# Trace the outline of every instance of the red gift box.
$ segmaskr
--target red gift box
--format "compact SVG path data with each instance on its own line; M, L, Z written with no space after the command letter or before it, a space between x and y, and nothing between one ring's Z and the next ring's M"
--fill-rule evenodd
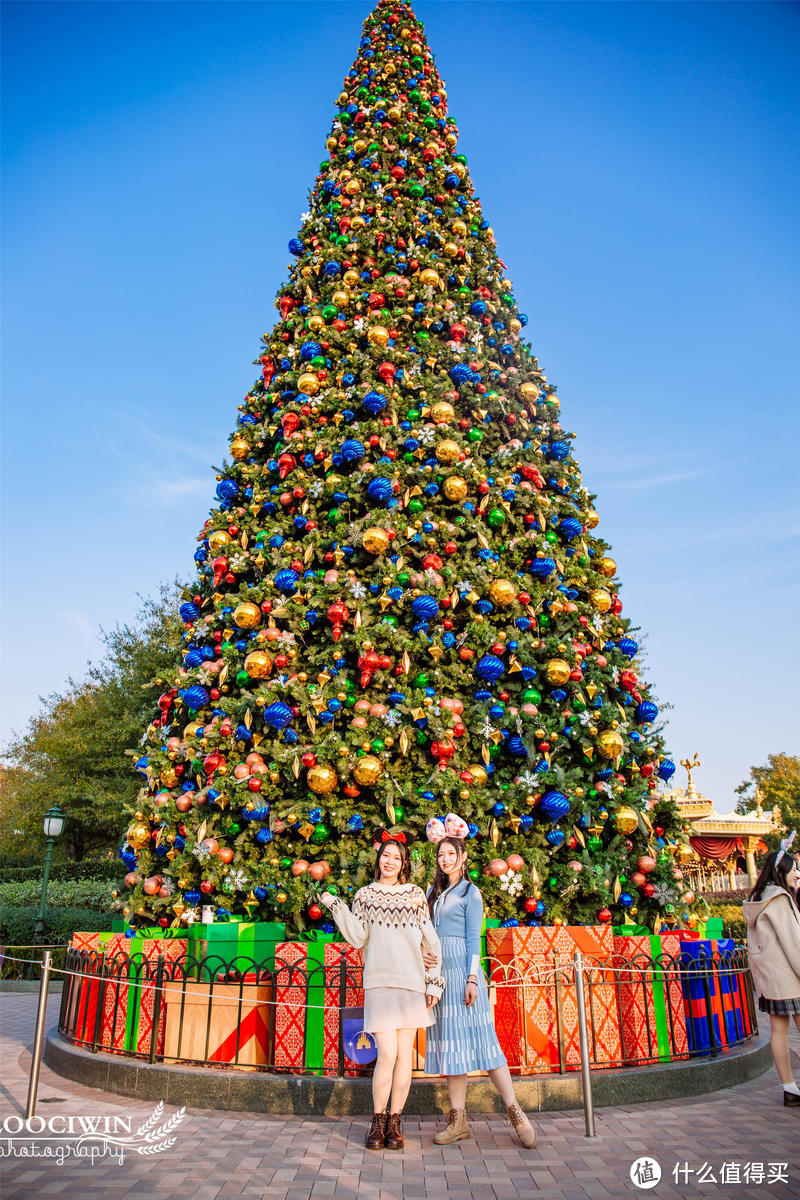
M274 1033L275 1041L274 1064L277 1068L302 1070L305 1066L304 1055L306 1012L306 1001L307 943L277 943L275 954L275 994Z
M621 1059L621 1048L618 1001L613 976L597 965L609 961L613 951L613 932L609 926L520 927L489 929L486 934L491 966L491 978L496 993L495 1028L511 1069L523 1074L577 1068L580 1064L580 1046L576 991L574 983L573 956L576 949L583 951L588 969L586 984L587 1031L593 1066L609 1066ZM559 1031L559 997L562 1023Z
M323 1060L326 1075L338 1075L340 1023L340 1004L341 962L344 957L346 964L344 1007L362 1007L364 1002L362 980L363 960L361 951L343 943L331 943L324 946L325 989L324 995ZM344 1061L344 1075L349 1076L362 1073L363 1069L345 1054Z

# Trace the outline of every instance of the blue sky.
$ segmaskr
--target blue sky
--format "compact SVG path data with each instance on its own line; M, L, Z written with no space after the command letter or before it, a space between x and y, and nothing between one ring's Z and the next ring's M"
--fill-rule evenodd
M701 753L697 782L723 811L734 806L733 788L772 751L800 752L797 711L798 537L798 88L800 8L792 3L448 3L420 0L415 9L436 55L471 173L523 311L534 350L561 398L563 424L577 433L576 452L621 573L625 611L645 631L648 674L662 703L670 703L668 739L674 759ZM4 3L3 739L100 651L97 629L128 618L161 581L191 573L195 535L205 519L238 404L253 379L260 335L274 324L276 296L343 78L353 59L368 3Z

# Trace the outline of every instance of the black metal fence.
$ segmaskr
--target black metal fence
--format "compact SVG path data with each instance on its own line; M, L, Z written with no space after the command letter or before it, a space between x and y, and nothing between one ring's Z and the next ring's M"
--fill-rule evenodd
M285 961L278 956L269 968L250 958L131 957L70 948L66 954L58 1029L65 1038L92 1051L109 1051L153 1062L179 1062L296 1074L371 1075L374 1044L361 1028L362 970L342 955L334 965ZM689 951L674 956L584 959L587 1031L592 1069L650 1065L723 1053L757 1034L757 1016L746 949L738 948L709 957ZM574 961L552 958L506 964L490 959L485 964L497 1034L513 1074L577 1071L580 1061ZM424 1030L417 1034L415 1069L424 1070Z

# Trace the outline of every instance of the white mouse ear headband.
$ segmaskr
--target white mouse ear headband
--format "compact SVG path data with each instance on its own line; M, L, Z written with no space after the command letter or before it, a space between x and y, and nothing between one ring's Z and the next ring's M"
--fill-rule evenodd
M429 841L437 843L447 836L463 839L467 838L469 834L469 828L467 822L456 814L451 812L446 817L443 822L440 818L433 818L428 821L426 828L426 834Z
M776 859L775 865L777 866L781 861L783 856L792 857L792 847L796 834L796 830L793 830L791 834L780 842L780 850Z

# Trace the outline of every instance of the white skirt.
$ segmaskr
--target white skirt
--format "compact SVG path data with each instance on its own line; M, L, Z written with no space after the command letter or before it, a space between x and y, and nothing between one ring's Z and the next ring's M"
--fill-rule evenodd
M393 1031L403 1028L417 1029L431 1027L435 1020L435 1008L427 1008L425 993L393 987L371 987L364 990L364 1013L363 1032L376 1033Z

